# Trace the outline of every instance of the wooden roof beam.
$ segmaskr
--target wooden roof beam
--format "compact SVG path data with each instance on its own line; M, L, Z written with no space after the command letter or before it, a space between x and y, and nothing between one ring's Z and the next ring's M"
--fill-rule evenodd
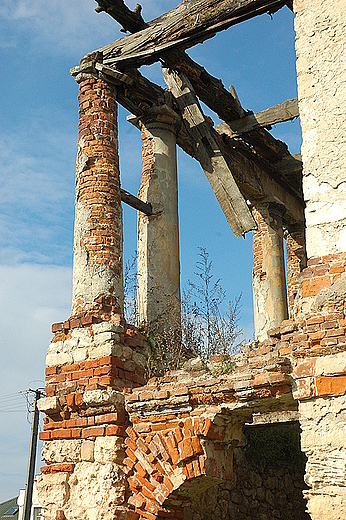
M187 78L167 69L163 69L163 77L174 97L180 110L186 130L192 140L197 144L197 157L204 171L228 222L236 237L242 236L247 232L257 227L249 208L234 179L231 171L211 131L211 127L205 118L193 89Z
M298 101L297 99L291 99L255 114L248 114L239 119L217 125L217 129L226 129L226 125L233 134L238 136L251 131L257 128L262 128L271 129L272 125L283 122L291 121L299 116Z
M221 119L227 122L235 120L251 114L242 108L233 87L229 92L224 86L221 80L216 78L211 75L201 66L195 62L183 51L173 51L164 55L164 61L165 65L180 73L185 74L191 83L195 92L199 99L215 112ZM279 163L289 153L286 145L272 136L265 130L261 128L257 128L252 132L248 132L244 138L248 143L256 149L259 154L269 161ZM126 7L123 0L97 0L99 5L111 16L130 31L134 32L139 30L138 15ZM164 17L161 17L148 23L142 20L139 25L148 28ZM255 0L256 6L259 0ZM124 38L118 41L123 42Z
M165 53L174 50L184 50L213 37L217 33L231 26L266 12L274 13L287 4L287 0L192 0L188 3L182 4L149 23L147 27L100 49L104 56L104 63L124 67L140 67L141 65L153 63L161 58L165 58ZM116 7L120 7L120 3L115 1L114 14ZM105 1L99 3L100 7L106 6ZM107 12L113 11L108 6Z

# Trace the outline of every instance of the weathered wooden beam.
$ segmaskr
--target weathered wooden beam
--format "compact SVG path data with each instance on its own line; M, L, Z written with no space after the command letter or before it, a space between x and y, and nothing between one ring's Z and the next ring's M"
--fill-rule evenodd
M145 28L140 31L119 40L100 49L104 53L104 64L138 67L144 64L151 64L165 56L165 52L170 52L175 49L183 50L202 42L212 37L218 32L243 21L266 12L274 12L286 5L286 0L192 0L188 3L182 4L153 21Z
M153 214L152 205L149 203L143 201L123 189L120 190L121 194L121 201L149 216Z
M175 72L163 68L163 76L179 107L186 129L192 140L196 142L197 148L198 159L216 196L229 224L233 231L236 237L242 236L247 232L256 228L256 224L245 200L238 187L218 145L214 138L210 129L210 124L206 121L198 101L188 80L182 75L178 76Z
M227 133L225 126L228 126L234 135L241 135L260 127L268 128L270 129L272 125L283 122L289 121L298 117L299 116L298 101L297 99L291 99L255 114L249 114L244 117L226 123L222 123L217 127L223 128L224 133Z
M253 205L263 202L276 202L282 204L285 208L286 212L283 219L287 228L299 222L304 222L304 203L302 197L295 193L285 180L281 178L275 179L271 170L256 160L256 157L252 157L251 153L245 143L231 138L220 135L215 132L215 137L222 152L244 197Z

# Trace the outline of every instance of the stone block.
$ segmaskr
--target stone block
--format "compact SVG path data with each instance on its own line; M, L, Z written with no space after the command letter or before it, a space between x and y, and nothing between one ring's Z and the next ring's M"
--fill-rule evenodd
M97 389L95 390L91 390L84 392L83 397L83 402L88 406L104 406L110 404L116 404L122 406L124 405L125 398L123 393L114 390L106 389Z
M50 397L47 397L39 399L37 406L39 410L40 411L46 413L47 415L57 413L61 410L61 408L58 397L54 396Z
M102 464L113 463L122 463L124 458L124 449L123 438L114 436L108 437L98 437L95 441L95 451L94 453L95 461Z
M90 440L83 440L81 446L81 460L87 462L94 462L94 456L95 442Z
M81 440L73 440L67 439L65 440L53 440L49 442L44 443L42 450L42 459L47 462L52 463L68 463L70 462L75 463L81 460Z

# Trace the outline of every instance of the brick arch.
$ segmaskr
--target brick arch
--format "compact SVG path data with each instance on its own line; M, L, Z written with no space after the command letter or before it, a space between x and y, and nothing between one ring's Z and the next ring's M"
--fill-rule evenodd
M183 507L189 499L189 492L196 493L198 487L202 491L215 484L232 478L233 460L233 447L231 442L226 439L226 428L222 426L217 426L210 417L187 417L180 419L175 419L166 423L166 428L148 431L145 423L141 423L127 429L128 437L125 442L127 457L124 461L128 469L128 476L129 494L128 503L132 511L132 519L151 520L162 518L168 518L175 519L184 518Z

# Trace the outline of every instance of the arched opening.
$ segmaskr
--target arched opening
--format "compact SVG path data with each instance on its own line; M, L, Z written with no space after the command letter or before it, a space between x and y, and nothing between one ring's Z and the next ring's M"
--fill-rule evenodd
M300 430L298 421L289 423L274 423L245 426L242 441L234 450L233 480L219 484L192 496L189 504L184 510L184 520L244 520L251 518L262 520L280 519L285 520L306 520L311 517L305 512L306 504L302 491L307 488L304 483L304 475L306 458L300 447Z

